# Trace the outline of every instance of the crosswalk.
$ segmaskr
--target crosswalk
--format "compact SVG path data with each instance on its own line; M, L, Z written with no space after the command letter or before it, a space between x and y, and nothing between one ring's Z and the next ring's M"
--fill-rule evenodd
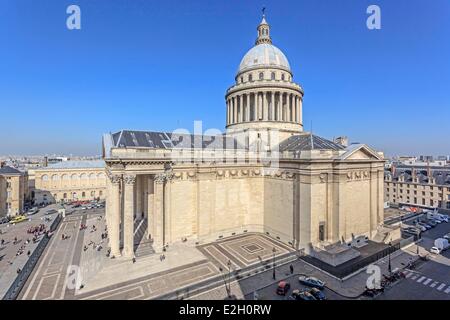
M446 283L442 283L438 281L436 281L431 278L424 276L419 273L409 270L407 270L403 273L405 273L405 277L410 280L436 290L442 292L446 294L450 294L450 285Z

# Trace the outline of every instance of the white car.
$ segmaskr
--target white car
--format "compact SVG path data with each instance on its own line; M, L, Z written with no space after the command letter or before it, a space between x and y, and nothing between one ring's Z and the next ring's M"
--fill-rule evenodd
M431 253L439 255L441 252L441 250L440 249L436 247L432 247L430 250L430 254Z
M447 233L447 234L442 237L446 239L449 240L450 238L450 233Z

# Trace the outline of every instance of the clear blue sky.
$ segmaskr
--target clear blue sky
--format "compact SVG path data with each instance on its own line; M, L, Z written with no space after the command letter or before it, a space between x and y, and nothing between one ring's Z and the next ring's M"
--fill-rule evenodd
M254 43L262 6L266 6L274 44L285 52L294 71L294 80L302 85L305 91L304 104L305 129L310 130L311 121L315 133L328 138L347 134L353 142L363 142L389 154L450 154L450 0L362 0L230 1L70 0L0 0L0 154L38 154L69 153L85 155L100 154L102 133L126 129L171 131L177 128L193 129L193 120L202 120L205 128L224 128L225 118L224 92L232 83L241 58ZM66 27L66 7L71 4L80 5L82 13L82 30L70 32ZM382 30L371 31L366 28L366 8L371 4L379 4L382 15Z

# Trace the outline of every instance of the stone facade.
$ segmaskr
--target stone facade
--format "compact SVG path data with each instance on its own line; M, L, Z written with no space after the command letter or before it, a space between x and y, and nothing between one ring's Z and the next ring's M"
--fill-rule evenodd
M0 170L0 217L9 216L16 216L23 213L24 207L24 202L26 194L26 175L23 173L13 168L6 166L1 165Z
M270 48L271 42L268 24L264 19L258 27L257 46L265 46L249 52L244 58L236 79L237 83L226 92L227 134L222 136L192 136L193 141L200 139L199 143L179 145L173 134L160 132L121 131L113 134L105 134L103 138L103 151L108 177L106 214L112 256L133 257L133 231L136 220L146 219L148 223L146 238L151 240L156 251L162 250L167 245L179 241L207 242L246 232L264 233L297 249L308 251L311 247L350 241L357 236L374 237L383 221L383 197L384 161L380 154L361 144L346 147L302 131L302 103L303 91L300 86L292 82L292 73L286 58L277 48ZM216 139L238 139L233 148L212 148L205 142ZM260 141L262 131L279 133L275 141ZM254 76L263 72L263 77L253 82ZM257 132L255 139L249 138L251 130ZM271 161L262 161L269 153ZM254 141L259 145L255 148L250 147Z
M75 201L76 200L90 200L99 199L104 200L106 197L106 178L105 169L103 161L81 161L73 162L69 161L29 171L30 183L35 204L46 204Z

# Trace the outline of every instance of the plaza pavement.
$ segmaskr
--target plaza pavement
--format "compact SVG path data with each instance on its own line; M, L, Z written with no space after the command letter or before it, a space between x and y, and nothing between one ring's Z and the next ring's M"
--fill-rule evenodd
M289 265L293 265L295 274L305 274L317 277L325 281L329 290L327 294L330 299L352 299L359 298L364 289L369 275L363 270L342 281L299 259L296 252L289 247L273 239L261 234L244 234L199 246L189 243L181 243L170 246L165 253L165 260L161 261L159 253L137 258L135 264L129 258L121 257L111 259L106 257L107 241L101 242L100 234L104 231L104 219L101 212L93 213L88 212L66 217L60 226L20 295L20 299L227 299L224 281L231 282L232 294L239 299L251 299L256 290L261 298L276 299L270 293L281 279L288 279L296 284L296 278L289 273ZM414 245L391 255L392 269L402 268L411 260L417 259L416 249ZM81 266L81 288L67 288L67 271L70 266ZM387 274L387 257L377 262L383 274ZM276 281L272 279L273 248L276 252ZM92 242L104 246L99 252L91 244L85 252L82 247ZM87 224L88 228L80 232L79 227L82 223ZM61 240L62 233L70 236L69 240ZM90 232L94 223L97 228L97 232ZM233 273L227 281L228 269Z
M20 269L22 270L29 258L27 254L29 250L31 255L44 235L42 235L38 238L38 242L34 243L31 241L25 245L25 241L33 239L33 235L27 233L27 230L31 227L43 224L47 227L47 231L57 214L52 214L47 217L51 217L51 221L44 221L45 214L48 210L58 208L52 205L41 209L39 212L31 216L27 216L29 220L18 223L14 225L6 224L0 225L1 234L0 235L0 239L5 239L5 243L2 247L0 244L0 298L2 298L11 286L17 276L17 270ZM25 247L23 253L19 255L16 255L19 249L23 244ZM16 236L18 241L15 245L13 242Z

